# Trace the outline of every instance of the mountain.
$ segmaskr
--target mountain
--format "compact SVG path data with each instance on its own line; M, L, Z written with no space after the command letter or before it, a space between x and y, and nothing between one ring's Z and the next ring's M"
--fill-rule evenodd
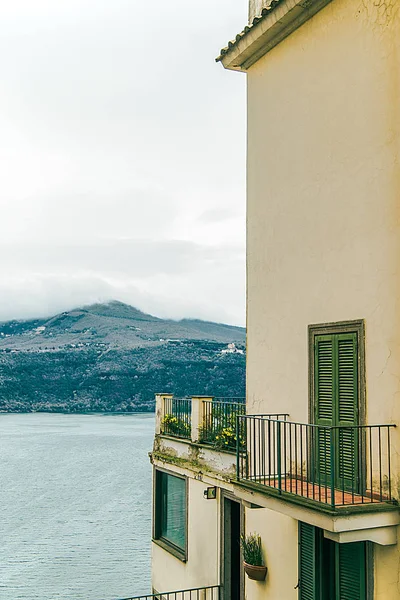
M108 411L117 412L153 410L155 392L169 392L179 396L193 395L244 396L245 376L245 329L217 323L186 319L178 321L160 319L123 303L114 301L106 304L97 304L61 313L50 318L7 322L0 323L0 412L30 412L34 411L73 412Z

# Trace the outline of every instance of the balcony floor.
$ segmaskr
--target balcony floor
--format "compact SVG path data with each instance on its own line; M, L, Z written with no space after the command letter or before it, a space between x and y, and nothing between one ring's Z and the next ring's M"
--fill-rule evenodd
M277 491L281 491L293 494L300 497L322 503L328 506L343 507L357 505L383 504L389 501L388 497L373 493L369 490L365 490L364 494L360 494L350 491L339 489L334 489L334 501L332 504L332 491L330 487L323 484L315 483L289 476L282 476L279 482L278 478L265 480L264 479L252 480L259 484L264 485Z

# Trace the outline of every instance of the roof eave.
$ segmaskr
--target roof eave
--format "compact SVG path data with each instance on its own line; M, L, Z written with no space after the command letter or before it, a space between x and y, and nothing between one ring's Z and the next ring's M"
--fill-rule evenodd
M236 41L223 51L216 60L222 63L225 69L245 72L256 62L273 48L330 2L332 0L283 0L271 11L263 17Z

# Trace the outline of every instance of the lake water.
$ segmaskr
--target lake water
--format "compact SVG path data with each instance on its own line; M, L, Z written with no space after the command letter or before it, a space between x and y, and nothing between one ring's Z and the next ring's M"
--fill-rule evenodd
M151 449L154 431L154 415L109 415L0 414L0 600L112 600L150 592L151 485L151 466L147 455Z

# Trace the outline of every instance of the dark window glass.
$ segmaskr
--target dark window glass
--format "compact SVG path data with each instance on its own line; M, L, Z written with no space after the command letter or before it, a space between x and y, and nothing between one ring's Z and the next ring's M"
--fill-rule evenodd
M186 480L157 470L156 475L156 518L155 537L164 541L179 549L184 555L186 548Z

